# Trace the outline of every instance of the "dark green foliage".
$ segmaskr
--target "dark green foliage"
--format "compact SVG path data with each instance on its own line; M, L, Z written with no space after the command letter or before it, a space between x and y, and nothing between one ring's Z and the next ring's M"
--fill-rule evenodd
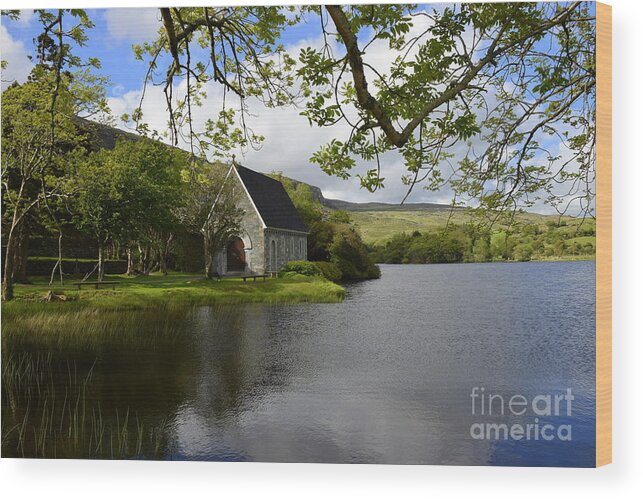
M593 221L586 220L572 226L549 221L542 225L527 223L509 230L497 230L490 234L487 228L468 225L453 226L445 229L429 231L425 233L415 232L409 235L405 233L396 234L386 243L373 246L370 251L378 263L440 263L506 261L523 261L562 258L592 257L595 253L595 236L586 234L595 234L595 225Z
M274 173L274 177L281 181L303 219L309 229L308 242L308 257L311 261L328 262L334 263L341 274L340 278L347 280L380 278L380 272L360 234L353 225L349 214L344 211L330 212L314 199L308 186L300 183L296 184L279 173ZM328 275L336 275L334 270Z
M335 282L339 282L343 279L343 275L340 269L335 263L326 261L319 261L313 263L320 269L324 278L331 281Z
M291 261L286 263L281 269L279 274L282 276L289 273L294 273L307 276L318 276L322 275L322 271L314 262L299 260L297 261Z
M146 249L142 258L141 271L148 271L149 254L158 252L162 271L166 271L169 244L178 225L174 211L181 201L181 170L185 164L185 155L157 141L142 139L138 141L119 141L113 150L100 150L77 161L75 175L69 179L69 190L77 193L71 205L76 226L94 240L98 247L98 277L103 277L103 251L110 243L130 248L145 245Z
M198 272L204 269L205 263L204 257L203 238L201 235L192 233L186 230L178 230L176 238L176 243L174 247L174 255L173 267L182 272Z
M343 210L336 210L331 213L329 219L333 222L340 223L349 224L353 221L352 220L349 213L347 211Z
M380 277L380 269L374 262L359 234L353 227L345 226L338 228L333 238L329 251L331 255L331 261L337 265L341 272L344 279L374 279Z

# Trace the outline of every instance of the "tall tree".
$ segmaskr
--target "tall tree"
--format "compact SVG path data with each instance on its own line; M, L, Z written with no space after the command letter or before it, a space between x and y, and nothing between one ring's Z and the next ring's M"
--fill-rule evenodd
M102 280L104 273L105 248L110 243L119 243L128 248L135 244L156 245L159 266L164 269L165 244L178 222L173 212L181 202L181 170L185 166L186 154L160 143L146 139L119 141L113 150L101 150L78 162L75 174L70 180L76 193L74 208L77 225L93 237L98 247L98 279Z
M82 46L86 41L85 30L93 26L88 16L81 10L59 10L52 12L40 9L35 12L43 30L36 39L36 63L27 82L22 85L15 84L3 93L2 116L2 175L3 229L6 246L2 290L3 299L13 299L13 282L15 271L16 251L25 244L24 238L30 237L25 223L38 207L53 220L59 234L59 255L57 267L60 271L62 228L56 216L55 201L65 195L56 179L64 175L66 164L62 157L76 153L80 135L73 122L74 116L107 110L104 88L105 79L91 74L89 69L101 66L95 58L84 61L72 54L71 45ZM7 11L2 14L16 19L19 11Z
M59 90L57 110L54 116L54 125L57 131L55 143L52 145L48 138L51 132L50 95L55 84L52 78L46 73L35 71L31 81L21 85L15 85L7 89L2 96L2 166L3 239L6 245L3 275L3 299L10 300L13 296L13 283L15 268L16 251L28 235L28 227L26 223L39 207L61 193L48 182L48 177L63 166L58 161L63 149L75 135L75 128L67 116L72 113L71 98L66 90Z

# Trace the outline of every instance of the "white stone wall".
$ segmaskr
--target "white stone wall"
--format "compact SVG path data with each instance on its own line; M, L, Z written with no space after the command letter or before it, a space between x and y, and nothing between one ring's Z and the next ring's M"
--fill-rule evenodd
M234 182L235 196L239 205L244 211L244 215L242 221L242 225L244 232L238 236L243 240L247 264L245 272L250 273L262 274L266 272L265 266L264 249L264 232L263 223L256 211L243 186L240 182L237 176L233 172L228 179L228 181ZM227 272L226 250L224 249L216 256L215 269L219 275L225 275Z
M279 271L283 265L289 261L298 260L307 260L307 234L286 230L269 228L265 230L265 268L269 271Z

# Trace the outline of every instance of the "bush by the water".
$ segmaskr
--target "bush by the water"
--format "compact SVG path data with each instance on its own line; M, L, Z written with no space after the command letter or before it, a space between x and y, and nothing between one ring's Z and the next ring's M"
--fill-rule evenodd
M323 262L334 266L324 265L325 277L330 280L347 280L380 278L380 271L352 220L350 214L344 211L331 211L323 207L319 201L315 199L309 187L302 183L295 183L279 174L273 174L283 185L309 230L307 250L309 259L316 262Z
M331 256L331 262L336 264L342 274L343 278L348 280L355 279L374 279L380 277L380 270L369 253L367 248L356 229L350 226L343 225L337 229L329 249Z
M289 274L298 274L306 276L321 276L322 272L318 266L315 263L307 261L300 260L298 261L291 261L286 263L282 268L279 273L280 277Z
M334 282L338 282L342 280L343 276L341 271L337 265L332 262L322 261L318 261L313 263L321 270L322 274L326 279Z

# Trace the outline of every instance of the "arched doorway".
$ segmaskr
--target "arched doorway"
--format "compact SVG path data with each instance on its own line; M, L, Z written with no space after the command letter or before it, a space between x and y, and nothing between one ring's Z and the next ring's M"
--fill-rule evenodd
M237 237L230 241L227 248L227 272L241 272L245 271L246 265L246 259L244 242L241 238Z
M277 260L276 245L275 240L272 240L270 246L270 270L273 271L277 271Z

